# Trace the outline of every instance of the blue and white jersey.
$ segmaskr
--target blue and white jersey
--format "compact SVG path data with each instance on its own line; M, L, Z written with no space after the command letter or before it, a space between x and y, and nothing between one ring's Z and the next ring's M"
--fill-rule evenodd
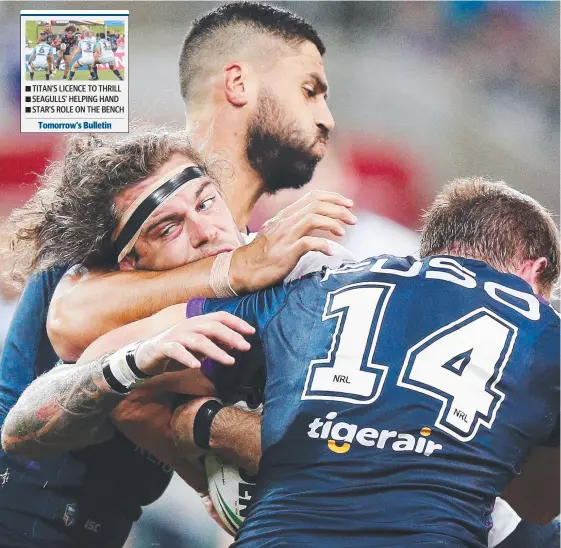
M37 65L47 65L48 60L48 56L52 53L52 47L46 42L39 42L33 50L34 56L33 63Z
M94 52L96 45L96 40L92 36L88 38L84 38L79 41L79 46L81 50L82 54L80 60L82 64L93 64L93 58Z
M114 62L115 56L114 58L114 53L112 50L111 42L106 39L99 39L96 43L95 47L96 51L99 47L99 53L100 55L99 60L104 63L110 62Z
M308 276L300 280L243 297L193 302L204 313L224 309L255 325L265 361L265 402L262 432L262 458L255 502L239 534L235 547L321 546L325 548L431 546L483 548L487 545L491 507L536 445L558 445L560 322L554 310L535 296L527 283L513 275L500 273L482 261L446 256L430 257L420 261L389 256L381 256ZM249 378L242 362L237 368Z

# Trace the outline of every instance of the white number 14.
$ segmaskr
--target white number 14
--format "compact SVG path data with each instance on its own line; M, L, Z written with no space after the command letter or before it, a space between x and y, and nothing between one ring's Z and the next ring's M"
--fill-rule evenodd
M517 334L517 328L487 309L480 308L430 334L408 350L397 381L398 386L425 394L442 402L435 425L463 442L475 437L480 424L490 428L505 395L496 388L509 357ZM395 286L387 283L366 282L347 286L328 294L323 315L323 321L337 317L337 323L330 350L326 358L311 361L309 368L302 399L331 400L362 404L372 403L380 396L390 366L375 363L375 350L388 302Z

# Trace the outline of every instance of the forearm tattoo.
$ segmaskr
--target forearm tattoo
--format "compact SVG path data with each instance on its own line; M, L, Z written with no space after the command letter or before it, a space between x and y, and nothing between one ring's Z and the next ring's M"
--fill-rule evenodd
M104 357L82 365L62 364L36 379L24 392L5 420L2 435L2 445L11 452L31 455L35 457L80 448L109 439L113 434L113 429L110 419L111 412L126 396L110 389L103 377L102 368Z

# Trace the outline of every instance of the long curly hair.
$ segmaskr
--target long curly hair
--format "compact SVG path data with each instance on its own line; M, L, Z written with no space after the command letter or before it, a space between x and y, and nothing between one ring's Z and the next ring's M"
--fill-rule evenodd
M136 184L152 174L175 154L180 154L207 170L207 166L192 146L189 137L184 131L138 130L126 136L74 136L69 141L66 154L60 159L50 164L43 175L39 175L39 190L22 208L13 210L6 223L10 233L4 244L5 264L10 264L7 275L15 285L22 285L33 271L58 266L80 264L85 266L111 269L117 266L116 257L111 240L118 218L113 198L128 187Z

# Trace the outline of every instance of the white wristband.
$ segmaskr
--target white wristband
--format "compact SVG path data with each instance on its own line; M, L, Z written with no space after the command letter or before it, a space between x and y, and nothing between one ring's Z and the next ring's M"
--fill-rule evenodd
M231 286L229 278L229 272L233 251L218 254L217 255L211 269L210 276L210 285L214 292L217 298L226 298L236 296L238 296Z
M129 390L134 385L140 384L149 379L146 378L141 378L134 373L127 362L126 356L129 351L135 351L140 344L140 342L134 342L110 355L108 359L110 369L115 379Z

